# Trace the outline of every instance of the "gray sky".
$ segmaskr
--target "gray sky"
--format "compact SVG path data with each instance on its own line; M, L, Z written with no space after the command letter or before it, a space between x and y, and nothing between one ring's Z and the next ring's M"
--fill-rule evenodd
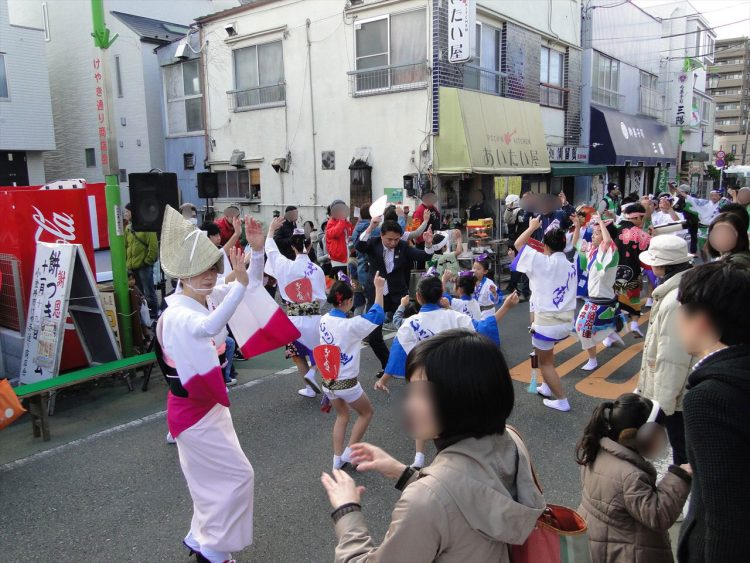
M737 21L750 19L750 0L690 0L691 4L702 13L712 26L722 26L714 30L718 39L742 36L750 36L750 21ZM666 0L633 0L636 5L647 10L649 6L665 5L673 3Z

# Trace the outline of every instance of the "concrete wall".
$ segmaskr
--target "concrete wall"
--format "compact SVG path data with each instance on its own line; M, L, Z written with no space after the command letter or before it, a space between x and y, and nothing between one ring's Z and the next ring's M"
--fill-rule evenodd
M43 152L39 151L27 151L26 153L28 174L29 178L29 185L35 185L44 184L46 180L45 175Z
M493 13L508 21L530 28L547 36L556 38L562 43L573 45L580 45L580 17L581 3L577 0L530 1L526 0L477 0L477 12Z
M15 25L17 18L10 20L7 1L0 0L0 53L4 53L9 95L9 100L0 100L0 150L14 150L41 151L55 148L49 81L47 75L47 66L44 56L44 34L42 30ZM31 163L28 170L32 176ZM34 176L38 177L36 167Z
M308 0L303 11L295 2L280 2L258 19L252 10L206 24L204 32L209 43L205 50L206 91L209 105L208 124L212 148L207 156L214 170L229 168L228 161L234 148L246 152L247 166L260 168L262 195L259 212L253 204L248 210L266 220L274 210L290 204L298 205L304 219L323 221L325 207L338 197L349 202L350 178L348 166L358 148L368 147L371 153L373 197L378 197L386 187L402 187L403 175L417 172L411 160L413 154L418 156L428 133L427 111L430 103L429 90L424 89L353 98L349 94L348 71L354 68L354 37L353 14L347 14L347 24L341 25L341 3L322 0ZM284 106L240 112L230 111L226 92L234 87L232 49L282 39L287 102ZM397 4L375 5L355 12L358 20L390 13L428 6L425 0L408 0ZM290 173L279 175L271 167L271 160L286 155L287 149L292 155ZM336 151L336 170L321 170L321 151ZM227 42L224 24L235 21L240 39ZM306 18L311 19L310 37L312 42L310 66L307 60ZM315 127L315 152L312 139L311 84L313 96ZM429 21L424 41L428 46ZM228 202L216 201L219 209ZM263 34L276 28L284 29Z

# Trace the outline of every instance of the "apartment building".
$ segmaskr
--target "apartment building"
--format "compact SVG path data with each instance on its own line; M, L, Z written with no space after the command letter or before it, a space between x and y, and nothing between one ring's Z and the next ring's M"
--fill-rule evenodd
M715 132L713 146L714 152L721 150L734 155L737 164L747 164L748 120L748 111L750 104L750 40L748 37L717 40L713 64L709 68L709 93L717 104L714 122Z

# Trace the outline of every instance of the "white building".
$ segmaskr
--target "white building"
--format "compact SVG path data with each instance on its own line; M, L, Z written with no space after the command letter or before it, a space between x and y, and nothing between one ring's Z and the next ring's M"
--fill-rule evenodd
M708 93L707 70L714 60L715 34L708 20L687 0L679 0L648 8L648 12L660 18L662 23L662 41L660 47L661 79L664 83L665 103L665 121L669 125L673 142L679 147L678 160L680 181L690 183L695 190L706 188L703 183L705 165L712 157L715 103Z
M0 186L42 184L45 180L43 152L55 149L50 92L46 62L44 58L44 30L31 27L16 11L16 3L5 0L0 0Z
M451 117L440 106L441 96L448 96L458 117L470 90L495 113L511 106L504 102L513 98L540 128L534 130L533 151L540 161L519 172L526 187L544 191L564 187L561 177L551 177L547 147L578 146L580 66L579 29L580 1L540 2L536 10L528 10L528 2L513 0L478 1L473 58L466 64L447 63L449 3L424 0L307 1L272 0L254 3L196 19L200 29L209 152L207 158L212 170L218 173L219 191L218 210L233 201L265 219L291 203L298 206L304 219L323 221L325 207L338 198L357 206L385 193L410 201L392 190L406 189L413 194L429 187L438 189L443 209L463 213L469 189L481 189L494 202L494 176L514 174L511 166L481 166L466 153L464 162L440 167L451 158L437 158L441 120ZM479 139L454 139L464 149Z
M196 16L236 5L236 0L191 0L177 3L167 0L104 0L106 23L113 35L120 35L108 50L113 95L121 183L127 185L127 174L131 172L146 172L153 168L164 169L164 96L161 84L161 72L154 49L186 34L190 23ZM45 154L46 178L50 181L63 178L84 178L89 181L103 181L96 107L95 81L92 61L96 51L91 37L92 19L90 2L75 0L19 0L14 7L27 24L43 29L50 86L52 90L52 107L57 150ZM123 190L123 199L128 200L127 190Z

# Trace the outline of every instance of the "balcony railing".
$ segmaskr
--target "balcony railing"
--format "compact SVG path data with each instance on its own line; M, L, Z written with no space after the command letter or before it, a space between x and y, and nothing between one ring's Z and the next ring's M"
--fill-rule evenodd
M502 72L495 71L470 65L463 65L463 85L464 89L477 91L502 96L507 95L507 74Z
M266 107L284 106L285 102L285 83L281 83L276 85L264 86L241 90L233 90L227 92L230 110L234 112L255 109L260 109Z
M610 107L618 110L622 110L624 106L624 95L618 93L614 91L608 90L601 88L592 88L592 101L596 103Z
M658 91L641 85L640 90L640 97L639 110L642 114L657 118L662 116L663 108L663 98Z
M423 88L427 86L429 68L426 61L401 65L391 65L351 71L347 73L349 80L349 92L351 96L355 97L402 91Z

